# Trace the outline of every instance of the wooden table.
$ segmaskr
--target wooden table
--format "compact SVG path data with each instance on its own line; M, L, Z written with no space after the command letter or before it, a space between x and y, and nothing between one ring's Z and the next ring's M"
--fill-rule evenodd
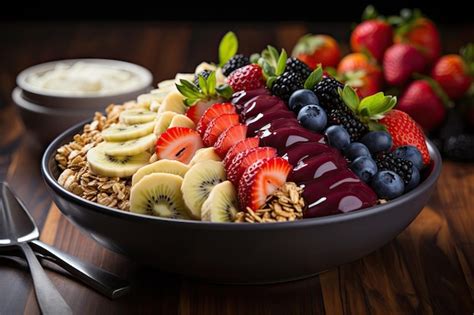
M429 314L472 314L474 310L474 170L474 165L445 162L438 186L428 205L408 228L389 244L368 256L355 262L334 268L316 277L301 281L269 286L225 286L202 283L139 268L130 260L106 250L84 235L61 215L51 200L40 175L39 164L42 148L27 135L13 107L9 105L0 110L0 180L7 180L25 202L42 231L42 240L72 254L130 279L133 284L133 293L113 302L68 278L53 272L48 273L76 314L109 314L132 313L177 314L404 314L416 313ZM219 38L225 31L232 29L238 33L241 41L241 52L248 53L260 50L268 43L290 50L298 37L307 32L330 33L347 43L349 25L333 24L242 24L234 25L216 24L96 23L2 24L0 32L0 92L4 102L10 103L9 94L14 85L15 76L21 69L37 63L60 58L97 57L122 59L141 64L153 71L156 81L174 76L176 72L191 71L198 62L216 58ZM0 263L0 314L38 313L30 276L25 269L15 263L2 259ZM441 28L447 51L456 51L460 45L474 38L474 25Z

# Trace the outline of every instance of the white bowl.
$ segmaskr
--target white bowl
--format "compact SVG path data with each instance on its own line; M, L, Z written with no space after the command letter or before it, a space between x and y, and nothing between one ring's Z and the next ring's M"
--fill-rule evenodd
M85 109L102 110L106 105L114 103L119 104L134 99L139 95L145 93L151 89L153 77L150 71L138 65L122 61L103 59L87 59L71 59L54 61L41 64L30 67L22 71L17 77L17 84L23 91L23 98L35 104L50 108ZM79 62L89 64L94 64L127 71L138 77L140 84L134 87L115 92L90 92L82 94L43 89L31 84L28 79L35 74L41 74L54 69L58 64L71 65Z

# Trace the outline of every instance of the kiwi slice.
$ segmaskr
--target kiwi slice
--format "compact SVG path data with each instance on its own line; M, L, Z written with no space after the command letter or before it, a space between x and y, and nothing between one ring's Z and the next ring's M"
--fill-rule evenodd
M94 173L110 177L127 177L131 176L139 169L148 163L151 155L147 152L142 152L136 155L127 156L113 156L106 154L104 150L108 143L101 143L88 151L86 156L89 166Z
M225 181L220 183L213 187L208 197L202 206L201 213L202 219L203 221L218 222L233 222L238 210L237 194L234 185L229 181Z
M192 166L197 163L203 161L212 160L217 161L221 161L220 157L215 152L214 147L208 147L206 148L202 148L196 151L193 157L189 163L189 166Z
M209 195L213 187L226 179L225 175L225 171L222 163L217 161L207 160L208 161L203 161L193 165L185 175L181 189L183 194L184 201L189 210L192 217L197 219L201 219L201 209L202 205Z
M180 176L172 174L160 173L155 173L144 176L135 186L132 187L130 197L130 208L131 212L151 215L168 218L188 218L183 199L181 190L180 190L183 180Z
M151 164L145 166L141 168L133 175L132 180L132 186L136 184L145 176L154 173L165 173L174 174L184 178L185 173L189 170L189 167L185 164L179 161L173 160L169 160L163 159L165 160L159 160Z

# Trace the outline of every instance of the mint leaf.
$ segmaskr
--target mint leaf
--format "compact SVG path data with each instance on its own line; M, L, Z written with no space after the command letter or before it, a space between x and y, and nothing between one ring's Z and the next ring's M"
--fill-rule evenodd
M276 74L273 67L267 62L268 61L263 60L260 66L262 67L265 78L268 78L272 76L275 76Z
M234 32L229 32L224 35L219 45L219 64L221 67L230 59L235 55L238 49L238 40Z
M255 53L251 55L250 58L250 62L253 64L257 64L260 58L260 54L256 53Z
M288 58L286 51L283 48L282 51L278 59L276 70L276 73L277 75L281 75L284 71L286 66L286 62Z
M199 100L198 98L187 98L184 100L184 104L187 106L192 106L196 104Z
M346 84L343 89L338 88L338 91L345 104L354 112L357 113L360 102L359 98L356 92L353 88Z
M207 83L205 78L201 75L199 74L198 76L199 86L201 90L204 95L208 95Z
M362 100L359 106L359 112L362 112L364 109L365 116L371 117L375 119L379 119L383 117L383 115L392 109L396 104L397 98L393 96L385 96L383 92L379 92L367 97Z
M368 113L368 116L372 116L378 112L374 110L376 106L380 106L377 104L384 103L385 101L385 97L382 91L377 93L372 95L364 98L360 103L359 108L358 106L358 111L361 112L364 110Z
M226 99L230 99L231 98L233 93L234 93L232 89L229 85L225 84L220 84L216 89L217 93L221 96Z
M271 66L275 66L273 67L277 68L277 61L279 57L279 54L276 48L272 46L268 45L267 48L268 51L271 59L275 64Z
M374 121L369 121L368 124L369 130L374 131L387 131L386 127L385 126L378 123Z
M306 89L313 90L314 87L321 81L323 74L323 70L320 64L317 67L310 75L306 80L304 84L304 88Z
M176 86L179 92L184 96L188 98L197 98L202 96L201 92L192 84L191 85L195 88L193 89L186 85L181 82L183 84L176 84Z
M198 87L191 82L186 80L181 79L180 81L181 85L185 86L188 89L192 91L197 94L201 94L201 93Z
M214 96L216 93L216 72L214 71L212 71L208 77L206 81L207 85L207 89L209 97L210 96Z

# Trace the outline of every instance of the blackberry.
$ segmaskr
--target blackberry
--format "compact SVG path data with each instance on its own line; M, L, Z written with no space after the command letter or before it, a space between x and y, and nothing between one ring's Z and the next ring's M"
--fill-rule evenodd
M211 71L209 70L204 70L199 73L200 74L195 74L194 77L193 84L199 87L199 80L198 75L200 75L205 79L207 79L211 73Z
M292 93L295 91L303 88L303 80L300 74L292 72L286 71L274 81L271 90L272 94L279 97L287 103Z
M449 137L444 143L443 152L445 156L454 160L465 161L474 161L474 134L460 134L458 135Z
M238 54L234 56L228 61L223 65L222 69L223 75L227 76L232 72L235 70L250 64L250 60L248 57L241 54Z
M344 88L344 85L340 82L329 76L324 76L320 82L314 87L314 91L320 102L320 104L326 111L328 118L328 126L333 125L342 125L348 132L351 137L351 141L357 141L369 131L366 125L361 122L344 102L338 93L338 88Z
M392 153L385 153L378 156L375 160L379 171L385 170L389 170L395 172L401 177L406 187L409 184L412 177L413 167L413 163L410 161L395 157Z
M311 70L305 63L296 58L292 57L288 58L286 62L286 66L285 70L287 71L294 72L300 74L304 82L307 78L308 78L312 71Z

